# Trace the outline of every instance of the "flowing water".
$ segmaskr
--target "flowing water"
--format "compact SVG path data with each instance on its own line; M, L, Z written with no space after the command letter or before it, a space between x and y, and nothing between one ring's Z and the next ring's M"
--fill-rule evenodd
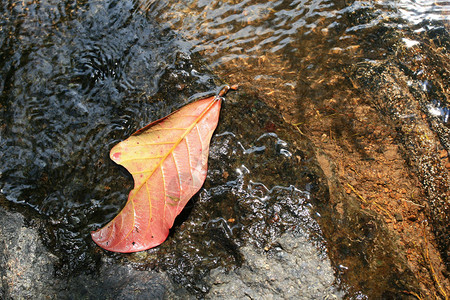
M40 221L43 241L61 258L60 274L95 269L99 261L99 251L90 239L90 231L102 226L120 210L132 185L131 177L107 158L110 149L137 129L183 105L191 95L213 89L222 82L241 84L242 101L235 95L213 142L207 183L196 199L196 205L189 205L176 226L177 230L169 237L173 242L131 259L149 268L167 270L178 283L188 285L197 295L209 290L202 280L206 270L216 267L243 264L237 248L250 241L262 248L287 229L297 225L308 232L319 248L325 247L319 226L313 217L310 194L318 184L310 165L299 163L309 159L311 152L297 153L293 141L300 138L285 125L307 122L304 112L325 99L339 100L352 85L345 79L351 66L359 62L383 60L392 53L394 45L403 44L407 49L422 43L408 36L417 33L428 37L444 48L448 43L449 4L445 1L349 1L333 0L287 1L95 1L2 1L0 8L0 115L2 120L0 142L0 183L2 203ZM211 216L191 217L196 211L211 211ZM439 107L449 107L445 99L439 99ZM198 234L204 230L209 232L207 240ZM265 103L253 102L252 97Z

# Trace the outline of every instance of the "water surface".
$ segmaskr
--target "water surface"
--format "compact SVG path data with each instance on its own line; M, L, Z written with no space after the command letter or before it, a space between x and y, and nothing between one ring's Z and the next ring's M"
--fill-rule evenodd
M169 113L186 102L192 94L213 89L221 81L240 84L244 95L241 107L230 104L228 113L213 142L208 183L197 198L197 206L189 206L172 238L174 242L137 258L148 267L168 270L179 283L190 285L197 294L208 290L202 281L204 271L224 264L240 265L241 261L237 248L250 240L263 249L276 236L297 222L315 238L318 248L323 247L321 231L312 215L310 199L311 187L317 183L310 166L298 163L310 157L310 152L298 153L293 141L299 137L284 127L287 123L296 124L307 121L303 112L326 99L337 101L352 84L346 79L349 68L358 62L382 60L392 54L394 44L413 48L424 41L415 39L414 32L438 41L448 25L448 2L415 1L377 2L327 0L293 1L89 1L79 2L42 1L2 2L0 9L0 112L2 120L0 147L1 151L0 182L1 194L14 208L26 212L43 221L42 234L49 247L61 257L61 273L93 269L98 262L97 250L88 233L106 223L120 210L132 185L130 175L110 162L108 154L113 145L144 125ZM188 216L200 208L213 212L210 220ZM202 227L212 236L204 245L200 245ZM239 117L251 108L254 120ZM279 225L267 226L267 222L282 217ZM234 199L230 207L219 199ZM266 104L251 105L254 97ZM204 261L203 269L197 271L196 264ZM169 265L179 263L177 270L171 271ZM435 78L430 76L427 81L431 87ZM448 105L443 98L439 106ZM211 248L224 249L214 253ZM233 121L247 126L233 125ZM185 236L193 239L186 243ZM186 258L183 251L191 253Z

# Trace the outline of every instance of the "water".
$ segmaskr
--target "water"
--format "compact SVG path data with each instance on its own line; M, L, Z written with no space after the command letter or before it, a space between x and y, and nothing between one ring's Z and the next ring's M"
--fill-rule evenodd
M308 189L316 183L309 165L292 168L303 154L295 154L293 134L280 123L299 124L316 104L345 97L352 85L346 77L351 66L359 62L383 60L392 55L398 45L404 45L412 51L427 38L445 46L448 41L440 33L448 29L448 3L444 1L431 2L399 1L393 2L331 1L103 1L63 2L51 1L2 2L0 8L0 88L1 140L0 186L2 197L16 209L44 221L43 237L56 254L62 258L61 273L95 268L99 257L88 233L106 223L120 210L132 185L130 176L107 158L110 149L137 129L183 105L192 94L211 90L222 81L239 84L247 100L241 100L241 107L231 104L212 146L209 178L194 207L189 205L172 238L175 242L149 252L145 265L159 267L147 261L159 257L162 270L168 270L178 282L188 284L199 294L207 289L202 282L202 272L222 264L241 264L236 248L250 239L262 248L278 235L298 222L322 243L321 232L313 218ZM416 76L429 83L430 103L439 103L440 108L448 107L448 101L435 91L445 74L435 75L429 67ZM260 107L261 112L254 112L255 120L240 118L252 105L252 95L268 105ZM199 234L206 225L218 238L211 238L203 248ZM212 208L209 203L222 199L247 199L227 207L222 201ZM189 211L213 211L209 218L189 217ZM224 252L215 253L208 249L221 241L226 245ZM280 218L280 212L289 214L282 216L280 225L267 226L268 219ZM404 57L404 63L410 66L417 62L410 57ZM192 256L182 257L183 249L192 249ZM193 267L200 261L204 261L203 269L198 271ZM174 271L168 267L175 262L179 262L179 269ZM276 130L287 136L265 135ZM269 206L254 207L268 199ZM260 239L252 237L263 232L266 236ZM265 170L273 170L270 176L264 177ZM238 118L244 127L234 124ZM261 125L252 129L252 121ZM267 209L269 216L260 215ZM186 245L185 237L193 241ZM284 119L277 119L277 111ZM282 207L274 205L276 199Z
M113 216L126 199L124 191L131 186L124 178L117 180L118 173L111 173L112 164L107 155L113 145L150 121L163 116L182 104L183 99L197 91L187 87L169 102L153 97L159 89L158 85L164 76L185 70L178 66L189 53L173 32L165 32L141 13L138 6L132 2L108 3L94 1L83 5L66 3L64 7L58 2L39 5L31 3L2 4L2 16L1 103L3 123L1 144L2 152L2 193L7 200L30 208L49 222L46 234L54 247L63 253L74 252L75 256L64 256L75 265L84 259L82 253L87 250L89 232ZM212 78L199 78L190 82L201 81L204 89L213 87ZM97 223L92 220L94 214L103 215ZM178 79L178 84L186 76L181 73ZM177 71L171 73L169 69L177 67Z
M399 1L394 5L398 10L402 18L407 20L412 23L417 24L422 22L425 20L436 20L440 21L449 22L450 20L450 6L448 2L444 0L434 1L423 0L421 1Z

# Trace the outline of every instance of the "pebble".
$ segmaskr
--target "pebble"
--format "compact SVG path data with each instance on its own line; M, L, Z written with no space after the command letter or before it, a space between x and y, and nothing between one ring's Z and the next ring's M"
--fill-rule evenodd
M439 157L442 159L448 156L448 154L447 150L443 149L444 150L440 150L439 153Z
M413 222L417 220L417 216L416 215L412 215L408 217L408 220L413 221Z
M397 222L402 222L403 220L403 218L401 214L399 213L395 213L394 216Z

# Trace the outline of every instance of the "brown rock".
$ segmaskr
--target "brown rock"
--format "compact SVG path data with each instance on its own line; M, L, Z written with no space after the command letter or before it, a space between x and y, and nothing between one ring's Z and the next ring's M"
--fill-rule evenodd
M394 216L397 222L399 222L403 221L403 218L401 214L399 213L395 213Z
M408 220L413 221L413 222L417 220L417 216L415 215L410 215L409 217L408 215Z

